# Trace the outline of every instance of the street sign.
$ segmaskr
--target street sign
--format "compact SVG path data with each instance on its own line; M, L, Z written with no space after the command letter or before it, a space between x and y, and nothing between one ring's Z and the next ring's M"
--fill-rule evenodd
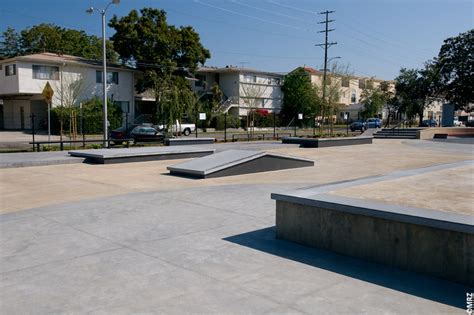
M206 120L206 113L199 113L199 119L202 120Z
M303 119L303 114L301 113L298 114L298 119L301 120Z
M52 98L54 94L54 92L49 82L50 81L48 81L45 86L42 92L42 94L45 98L48 103L51 102Z

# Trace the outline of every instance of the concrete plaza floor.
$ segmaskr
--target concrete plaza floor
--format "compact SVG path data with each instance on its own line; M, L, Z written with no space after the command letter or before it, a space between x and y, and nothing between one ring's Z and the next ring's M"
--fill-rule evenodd
M270 193L388 174L399 171L473 160L473 144L411 140L373 140L375 144L315 149L301 149L296 146L273 143L227 144L211 145L218 150L235 149L264 150L314 159L315 167L201 180L170 176L165 167L184 161L178 160L106 165L63 164L0 169L1 216L0 223L0 312L5 314L100 313L245 314L249 313L396 314L463 314L468 288L462 285L275 239L275 206ZM374 198L381 202L394 203L390 188L396 192L396 202L448 211L462 209L463 213L472 214L473 168L469 165L405 178L394 186L379 182L370 187L359 186L338 193L354 197ZM0 156L0 162L21 159L26 163L50 158L32 154Z

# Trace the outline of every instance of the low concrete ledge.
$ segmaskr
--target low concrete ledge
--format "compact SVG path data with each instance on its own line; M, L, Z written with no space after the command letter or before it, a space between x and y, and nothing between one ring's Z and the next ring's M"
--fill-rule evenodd
M86 150L71 151L67 153L74 157L82 157L86 163L97 164L103 164L122 163L151 161L160 160L183 159L188 158L201 157L212 154L216 151L212 149L205 149L186 147L188 148L151 147L147 148L144 148L112 149Z
M427 128L421 129L417 131L417 139L426 140L435 138L435 134L446 134L447 136L464 137L474 137L474 128L470 127L431 127Z
M215 138L169 138L164 140L165 145L168 146L189 145L208 144L212 144L215 142Z
M352 137L330 138L308 138L290 137L282 138L282 144L300 144L300 147L305 148L311 147L316 148L324 147L341 146L351 145L368 144L372 144L373 138L372 136L361 136L357 137Z
M310 195L307 190L284 194L272 194L272 199L276 200L276 237L311 246L331 250L338 253L427 274L470 285L474 285L474 217L466 215L427 209L391 205L323 194Z

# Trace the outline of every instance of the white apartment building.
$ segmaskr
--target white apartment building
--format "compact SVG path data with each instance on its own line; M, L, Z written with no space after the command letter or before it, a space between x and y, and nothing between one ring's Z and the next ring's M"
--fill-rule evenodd
M51 53L40 53L26 56L20 56L0 61L0 128L9 129L31 129L30 114L35 114L35 128L39 128L47 117L47 104L44 99L42 92L47 82L49 82L54 92L51 106L79 106L81 101L95 97L102 98L102 63L98 61L93 61L78 57L66 55L59 55ZM112 65L108 65L107 93L109 98L121 106L123 112L133 119L135 106L134 70L124 67Z
M210 89L214 84L218 84L224 95L224 102L222 103L221 110L235 116L245 116L251 110L266 110L269 112L278 112L282 109L283 96L281 86L283 78L283 74L243 68L238 68L234 66L227 66L223 68L211 67L203 67L199 68L196 74L196 81L192 82L193 89L199 94L209 93Z

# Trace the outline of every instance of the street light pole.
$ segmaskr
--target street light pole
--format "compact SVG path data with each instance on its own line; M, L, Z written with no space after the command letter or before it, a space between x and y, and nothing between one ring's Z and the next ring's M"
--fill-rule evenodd
M102 18L102 32L103 64L103 74L102 78L103 88L103 147L108 148L108 118L107 111L108 113L107 106L107 80L106 57L106 36L105 32L106 22L106 18L105 18L108 7L112 4L119 4L121 0L113 0L103 9L99 9L92 7L85 11L91 15L95 10L101 14Z

